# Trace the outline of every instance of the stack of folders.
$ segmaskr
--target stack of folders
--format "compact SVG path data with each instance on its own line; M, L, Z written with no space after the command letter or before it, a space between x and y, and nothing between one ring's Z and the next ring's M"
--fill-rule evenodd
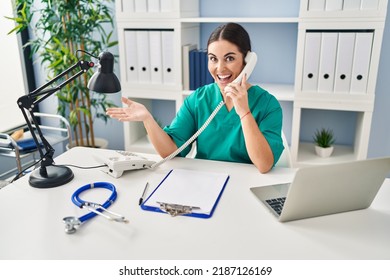
M174 58L173 54L174 48L174 31L170 29L126 29L125 32L126 69L126 79L128 83L151 84L174 84L175 81L174 76L175 71L174 66Z
M166 212L161 205L169 205L173 207L177 207L178 211L187 207L189 211L185 213L181 213L182 215L200 218L210 218L213 214L225 188L229 179L229 174L203 171L180 169L173 169L167 174L145 201L140 205L143 210L159 212Z
M371 51L374 35L372 30L353 30L352 31L328 32L322 32L310 31L306 32L303 72L302 91L329 93L342 93L365 94L367 90L369 72L371 57Z
M183 46L183 82L184 90L194 90L204 85L209 84L214 82L212 77L208 70L208 58L206 50L199 50L196 45L192 44L187 45Z
M316 0L318 1L310 0L308 6L308 11L316 11L314 12L323 11L349 11L370 10L374 10L378 9L378 5L379 1L373 0L327 0L329 1L321 0Z
M155 13L172 12L173 10L173 1L171 0L122 0L122 10L123 12L134 13Z

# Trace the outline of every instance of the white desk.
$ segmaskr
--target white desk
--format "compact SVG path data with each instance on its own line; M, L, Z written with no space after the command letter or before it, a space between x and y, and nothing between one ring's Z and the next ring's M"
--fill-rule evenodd
M86 170L74 168L75 178L66 185L51 189L34 189L27 184L27 176L0 190L0 259L390 259L390 182L388 178L370 208L363 210L285 223L279 223L271 213L254 197L248 188L255 186L292 181L294 170L277 168L267 174L260 174L253 165L176 158L164 164L154 171L146 170L127 172L120 179L115 179L97 169ZM212 218L206 219L187 217L171 217L166 214L144 211L137 205L147 180L151 183L150 191L171 168L179 168L220 171L228 173L231 177ZM114 223L100 217L96 217L81 226L75 234L69 235L64 232L63 216L80 216L87 213L71 203L71 196L76 189L85 184L99 181L106 181L114 183L118 191L118 198L110 210L124 215L130 220L129 224ZM56 164L75 164L84 166L97 165L93 155L100 151L84 148L74 148L57 158ZM109 195L103 190L93 190L88 195L97 202L103 202Z

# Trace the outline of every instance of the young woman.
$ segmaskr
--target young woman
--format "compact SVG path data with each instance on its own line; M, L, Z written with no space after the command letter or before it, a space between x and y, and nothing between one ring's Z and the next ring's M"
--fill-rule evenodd
M279 103L274 96L258 86L254 86L248 83L245 75L240 83L232 83L245 66L245 55L252 50L249 35L241 25L234 23L229 23L220 26L211 34L207 44L208 60L208 69L215 81L214 83L200 87L187 97L172 123L163 129L158 125L151 114L144 105L125 98L121 101L127 106L122 108L108 108L107 113L110 117L123 121L142 121L151 140L157 152L163 157L168 156L190 138L204 123L219 103L223 100L225 104L208 126L197 139L197 153L195 158L246 163L253 163L262 174L268 172L278 160L284 148L281 136L282 120L282 111ZM184 156L189 152L190 146L179 155Z

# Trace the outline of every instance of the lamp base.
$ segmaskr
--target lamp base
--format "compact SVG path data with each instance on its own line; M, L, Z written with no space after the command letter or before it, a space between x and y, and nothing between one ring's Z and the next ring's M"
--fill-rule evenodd
M52 165L45 167L47 172L42 172L38 169L32 172L29 179L29 183L32 187L39 188L51 188L63 185L71 181L75 177L71 169L65 166L58 166ZM47 173L43 175L42 173Z

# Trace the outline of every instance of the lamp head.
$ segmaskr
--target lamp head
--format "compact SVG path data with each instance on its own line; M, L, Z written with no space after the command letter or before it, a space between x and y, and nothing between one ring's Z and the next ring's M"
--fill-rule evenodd
M87 86L89 89L98 93L105 93L107 94L119 92L121 90L121 86L119 80L113 72L114 60L114 56L109 52L102 52L99 56L99 63L97 72L95 72L89 81Z

